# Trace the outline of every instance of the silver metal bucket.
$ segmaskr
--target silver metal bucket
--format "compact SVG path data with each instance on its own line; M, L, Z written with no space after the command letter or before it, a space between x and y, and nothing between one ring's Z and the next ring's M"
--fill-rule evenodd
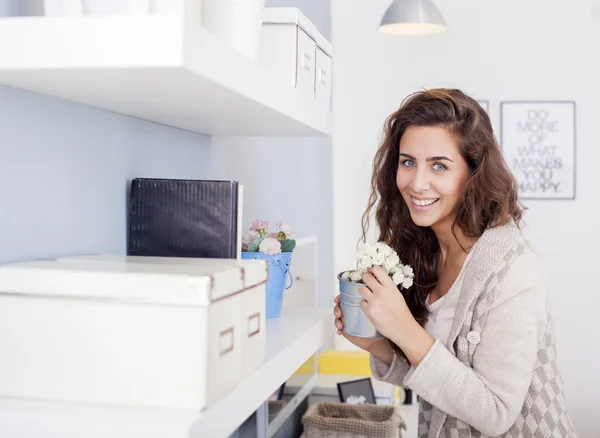
M360 307L360 301L363 299L358 291L359 287L367 285L361 283L357 283L341 279L342 272L337 277L339 281L340 297L340 305L342 313L343 332L349 335L366 338L379 338L383 337L376 329Z

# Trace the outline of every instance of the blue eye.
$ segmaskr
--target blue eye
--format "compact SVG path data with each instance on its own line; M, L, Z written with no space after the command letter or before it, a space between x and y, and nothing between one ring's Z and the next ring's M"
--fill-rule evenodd
M406 167L413 167L417 164L413 161L408 159L406 160L401 161L401 164Z
M441 163L435 163L433 167L435 171L436 171L440 172L448 169L447 166Z

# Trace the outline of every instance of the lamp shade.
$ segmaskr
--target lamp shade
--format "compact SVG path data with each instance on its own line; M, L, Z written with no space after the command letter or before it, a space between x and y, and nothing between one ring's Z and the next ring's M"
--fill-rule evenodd
M438 9L431 0L394 0L385 13L378 28L381 33L393 35L426 35L440 33L446 31L447 27L443 18Z

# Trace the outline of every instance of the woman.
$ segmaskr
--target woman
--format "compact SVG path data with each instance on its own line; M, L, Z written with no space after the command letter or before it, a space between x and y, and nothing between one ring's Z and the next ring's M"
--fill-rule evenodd
M401 294L382 268L374 267L364 274L361 307L384 338L375 339L359 338L344 334L338 295L334 310L337 332L371 354L371 371L377 379L410 388L420 396L419 437L574 437L564 400L562 381L556 368L554 340L542 264L519 231L523 208L518 204L516 182L504 162L487 114L475 101L458 90L437 89L414 94L386 121L384 140L375 157L371 199L363 220L363 234L368 230L370 213L374 209L380 240L394 247L403 262L414 268L416 285Z

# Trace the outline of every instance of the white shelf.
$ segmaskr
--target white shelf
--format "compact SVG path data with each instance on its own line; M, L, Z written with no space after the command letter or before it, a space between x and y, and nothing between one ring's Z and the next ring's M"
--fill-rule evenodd
M144 17L82 17L76 18L32 17L0 19L0 84L71 101L167 125L210 135L284 136L330 136L332 131L332 116L330 111L289 85L280 77L216 39L214 35L198 24L191 24L175 17L148 16Z
M209 437L214 438L227 437L231 434L314 353L332 336L333 318L330 309L286 308L280 318L267 320L266 343L267 347L262 367L240 384L230 393L209 409L200 413L186 410L133 409L39 401L29 401L0 398L0 436L15 438L81 438L105 438L109 436L115 438L143 437L148 438L194 438Z

